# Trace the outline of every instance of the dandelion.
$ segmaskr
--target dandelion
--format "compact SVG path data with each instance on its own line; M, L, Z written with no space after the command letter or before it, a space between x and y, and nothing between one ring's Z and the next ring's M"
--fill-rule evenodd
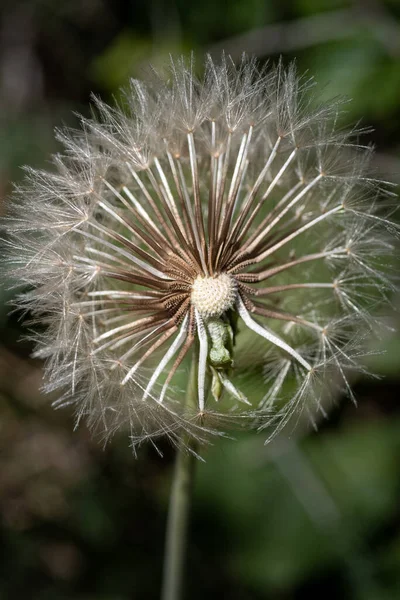
M260 68L254 60L244 57L238 68L225 56L218 66L208 56L203 79L195 78L193 60L171 62L166 80L154 74L148 85L133 79L120 104L112 108L95 98L98 118L82 119L82 130L57 132L66 151L54 157L55 170L48 172L28 170L27 179L16 192L8 222L10 258L16 280L29 288L19 296L19 304L48 327L37 336L37 355L46 359L46 391L63 390L56 406L74 403L78 422L83 416L107 437L122 426L129 427L133 445L165 435L176 441L184 431L201 440L235 416L261 429L270 423L271 410L287 418L294 412L321 410L320 391L328 392L334 380L352 394L346 378L349 369L356 370L365 334L376 326L370 311L393 288L384 261L393 248L384 231L388 223L381 184L366 175L371 148L356 144L356 131L343 131L334 127L341 102L318 103L310 92L314 81L297 77L295 67ZM256 338L262 338L264 350L260 359L266 384L250 402L238 383L240 353L249 352ZM188 355L195 356L196 397L192 405L185 401L185 363ZM289 381L291 398L282 411L281 397L287 397ZM243 343L236 347L244 330L251 332Z
M193 60L172 60L166 78L153 73L148 85L133 79L118 105L112 108L96 98L94 119L81 119L81 130L57 132L65 150L54 158L53 172L28 170L27 179L15 193L8 222L9 261L19 284L25 285L17 303L47 327L36 335L37 356L46 359L45 390L61 394L55 406L74 404L78 423L83 417L107 438L120 428L128 427L133 446L166 435L175 443L184 439L194 453L193 440L204 441L236 420L262 430L273 424L278 431L294 414L324 412L322 399L339 387L353 397L347 374L358 369L368 336L381 327L372 314L393 289L387 258L394 249L389 235L392 194L367 173L371 149L356 142L360 130L344 131L336 126L342 102L319 103L312 92L314 81L297 77L295 67L260 68L255 60L244 57L237 67L225 56L218 65L207 56L203 79L195 77ZM263 347L253 367L262 372L264 384L249 395L240 365L241 357L251 355L254 344ZM179 482L169 529L175 532L179 501ZM187 364L192 363L187 392Z

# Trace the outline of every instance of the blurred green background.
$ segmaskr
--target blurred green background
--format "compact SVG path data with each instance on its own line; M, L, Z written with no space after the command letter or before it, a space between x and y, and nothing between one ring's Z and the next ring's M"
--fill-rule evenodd
M77 123L72 111L88 114L91 90L109 101L129 76L140 77L149 61L158 66L166 61L169 53L210 52L217 58L223 49L237 59L243 50L258 55L261 60L283 56L286 63L296 56L299 69L315 75L327 97L342 94L352 98L342 122L372 125L375 131L367 137L378 146L373 166L390 180L400 182L400 0L225 0L68 0L2 0L0 6L0 196L3 200L22 175L21 165L44 166L57 146L53 139L53 126ZM383 378L355 381L358 409L342 398L317 433L299 429L297 436L283 437L266 447L262 436L242 434L214 445L205 452L206 463L199 464L188 552L188 599L206 598L299 600L314 597L366 600L400 599L400 340L386 337L377 350L388 350L370 359L370 367ZM19 341L24 330L17 314L7 317L10 291L0 289L0 600L137 600L159 597L164 531L173 453L166 444L162 459L148 446L133 460L126 437L117 438L104 449L82 426L74 432L72 416L67 410L55 412L41 392L41 364L30 358L30 342ZM395 327L398 318L393 315L388 322Z

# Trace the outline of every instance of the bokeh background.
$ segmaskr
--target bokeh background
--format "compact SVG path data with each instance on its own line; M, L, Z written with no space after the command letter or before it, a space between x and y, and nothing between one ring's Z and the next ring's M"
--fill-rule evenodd
M375 129L367 138L378 146L373 166L391 181L400 182L400 0L189 0L0 0L0 214L12 182L21 179L23 164L44 167L57 146L53 139L53 126L77 123L72 111L88 114L91 91L110 101L131 75L140 78L149 61L156 65L166 63L169 53L210 52L217 58L223 49L237 59L244 50L262 59L297 59L299 69L315 75L327 97L341 93L353 99L342 118L344 124L359 121ZM385 335L368 365L382 378L355 380L358 409L343 397L315 433L301 427L296 435L283 436L267 447L261 436L238 434L236 442L225 439L207 450L198 470L188 552L188 599L206 598L299 600L314 597L366 600L393 600L400 597L400 337ZM74 432L72 415L66 410L55 412L41 392L41 363L32 359L30 341L19 341L25 330L19 314L7 315L12 294L5 285L0 292L0 600L136 600L157 598L160 585L165 521L174 451L165 444L163 459L150 447L143 447L135 460L123 435L104 448L81 426ZM394 311L388 324L400 323Z

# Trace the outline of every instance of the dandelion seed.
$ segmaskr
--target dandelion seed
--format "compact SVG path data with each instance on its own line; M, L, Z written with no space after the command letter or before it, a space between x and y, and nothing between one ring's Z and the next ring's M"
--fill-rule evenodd
M193 62L172 61L166 76L146 85L133 79L121 105L112 108L95 98L99 119L82 120L82 130L57 132L66 150L54 158L54 172L28 170L27 179L15 193L8 222L9 261L18 283L28 286L17 302L38 320L47 323L47 331L37 337L37 355L46 359L46 390L63 390L57 406L74 403L78 421L83 417L108 436L121 427L129 427L133 445L167 434L174 442L185 432L203 442L218 424L237 417L261 429L271 423L273 409L286 421L294 411L323 410L319 395L336 381L352 396L346 373L356 368L365 340L376 323L371 312L394 288L387 263L393 244L386 230L394 227L389 220L393 204L389 190L366 173L371 150L354 142L357 131L334 130L341 102L318 104L310 92L313 82L298 77L293 65L286 70L280 64L268 71L246 56L237 68L226 56L216 65L208 56L202 80L193 75ZM260 338L265 349L259 361L266 378L256 400L247 398L237 380L237 338L247 329L251 334L240 352L250 351L253 339ZM185 404L186 360L198 348L196 407ZM283 410L282 403L289 380L298 386Z

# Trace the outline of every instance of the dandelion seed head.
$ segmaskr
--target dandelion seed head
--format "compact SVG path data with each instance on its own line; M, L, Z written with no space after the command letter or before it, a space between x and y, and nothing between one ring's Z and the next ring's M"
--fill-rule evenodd
M396 288L387 258L393 253L395 225L390 220L396 201L387 185L368 175L371 149L355 141L361 131L336 129L342 100L319 103L314 91L315 81L297 76L294 65L268 68L245 56L237 66L225 55L218 64L206 56L203 78L196 77L194 58L172 60L164 75L154 74L147 84L133 79L118 105L111 107L95 97L93 119L81 118L81 129L56 132L65 150L54 157L53 171L27 170L27 177L14 194L6 222L9 265L17 285L23 287L16 304L47 327L35 335L36 355L45 360L45 390L60 394L56 406L74 405L78 422L84 418L106 438L127 426L133 446L165 435L176 442L184 432L203 442L233 420L262 429L271 425L276 432L293 414L325 412L321 398L339 388L353 398L346 373L357 370L369 335L382 329L374 314ZM262 384L250 398L242 387L239 367L260 343L264 351L247 361L247 370L263 372ZM195 359L197 377L196 407L185 403L189 363Z

